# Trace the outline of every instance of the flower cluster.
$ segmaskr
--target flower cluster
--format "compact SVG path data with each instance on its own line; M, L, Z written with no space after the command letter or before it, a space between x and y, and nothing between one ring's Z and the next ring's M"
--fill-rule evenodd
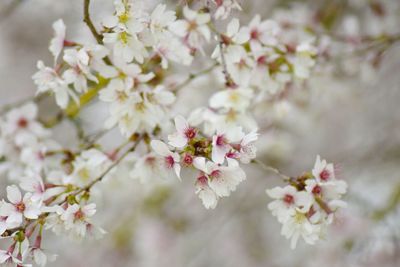
M226 67L227 85L232 88L252 88L263 96L266 94L273 95L281 91L291 83L309 78L311 69L315 64L315 57L317 54L317 49L313 44L316 39L312 36L306 36L296 42L288 42L283 38L284 32L279 24L273 20L262 20L260 16L256 15L252 21L247 26L241 27L238 20L234 19L228 24L226 32L220 34L221 45L217 46L212 56L216 59L220 61L224 60Z
M13 109L0 118L1 133L0 137L1 163L2 172L7 174L8 178L13 181L13 185L7 186L7 200L3 199L0 203L0 236L11 243L9 249L0 251L0 264L8 265L28 266L27 262L31 261L39 266L44 266L48 260L54 259L53 255L48 254L42 247L42 235L43 229L50 229L57 233L63 231L75 239L81 239L87 235L99 236L105 232L101 229L93 225L90 218L96 212L94 203L87 203L89 196L82 189L97 178L108 168L110 160L108 156L99 150L92 148L76 153L62 149L60 145L52 139L51 132L38 120L38 109L35 103L27 103L18 108Z
M51 41L49 49L54 57L54 67L46 67L41 60L37 64L39 71L33 75L33 79L38 88L37 94L48 92L54 93L57 104L62 108L67 108L70 98L79 103L78 95L88 92L88 83L99 83L99 74L107 70L106 63L102 60L108 55L108 51L103 45L83 45L66 40L66 28L63 20L58 20L53 25L55 36ZM64 53L61 62L59 62L59 56L64 49Z
M218 202L219 198L229 196L231 192L236 190L237 185L246 179L246 173L239 167L239 162L246 164L252 159L256 157L256 149L254 143L257 139L258 135L255 130L245 135L241 127L220 129L212 135L206 135L201 133L200 129L192 126L181 116L177 116L175 119L176 132L168 136L168 145L158 140L154 140L150 143L153 149L159 156L158 159L162 167L159 171L169 177L176 175L180 179L181 166L188 168L192 168L197 169L196 192L206 208L215 208Z
M42 234L43 228L50 229L57 233L64 231L70 234L71 237L82 239L87 233L98 236L104 233L103 229L95 227L89 219L96 213L95 204L84 204L85 200L82 198L78 201L74 196L68 194L68 190L63 187L48 183L44 183L42 177L33 173L31 177L27 177L19 186L27 192L22 195L21 190L15 185L7 186L7 200L0 201L0 234L9 239L11 244L8 250L3 252L5 256L0 259L0 264L15 264L20 265L29 261L30 259L38 265L43 266L46 264L48 255L43 251L42 244ZM59 202L59 204L52 205L62 195L69 195L66 200ZM30 243L31 237L35 242ZM33 237L36 232L36 238ZM54 256L49 255L51 259Z
M160 4L149 14L137 6L133 7L133 3L126 1L115 1L116 10L115 15L110 17L103 21L103 25L106 27L106 31L103 35L105 44L112 46L113 55L116 60L129 63L133 61L143 64L147 58L157 56L160 58L162 67L167 68L170 61L179 63L185 65L190 65L193 58L190 50L182 41L180 37L173 33L169 28L172 26L177 32L182 33L182 30L189 31L188 26L195 29L198 25L197 22L204 23L204 19L196 21L196 14L187 9L185 15L192 20L190 25L176 24L176 15L174 11L167 10L165 4Z
M27 103L20 107L13 109L0 118L0 172L6 172L11 180L15 180L19 181L26 169L30 169L39 172L45 167L45 155L47 150L59 149L59 145L51 139L51 132L44 127L42 123L38 121L38 107L33 103Z
M307 173L297 178L291 178L288 185L284 187L276 187L266 191L269 196L275 200L267 206L277 218L279 222L283 224L281 233L287 238L291 240L291 247L295 248L299 237L302 237L306 243L313 244L321 238L325 236L327 226L333 222L334 216L338 209L346 206L345 202L341 200L342 196L346 193L347 185L345 181L336 179L333 164L320 159L319 155L316 160L315 165L311 173Z

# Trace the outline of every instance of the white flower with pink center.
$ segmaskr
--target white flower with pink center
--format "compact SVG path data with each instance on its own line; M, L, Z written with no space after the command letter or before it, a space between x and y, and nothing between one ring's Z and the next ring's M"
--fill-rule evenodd
M323 197L324 199L333 200L341 198L341 196L345 194L347 190L347 184L345 181L341 180L337 180L329 182L323 183L319 183L315 180L313 179L309 179L305 181L306 185L306 188L305 186L306 191L316 196Z
M277 217L279 222L283 223L290 217L295 215L297 211L303 212L307 212L312 204L313 200L310 194L306 192L299 192L294 186L288 185L284 187L276 187L272 189L267 189L266 192L269 196L275 200L268 205L268 208L272 211L272 215Z
M228 166L221 166L214 163L215 162L208 161L203 157L198 157L193 160L193 165L207 176L209 180L209 187L214 191L217 196L222 197L226 197L230 195L230 193L236 190L237 185L246 179L246 175L244 171L240 168L236 160L228 159Z
M225 160L225 158L232 148L232 144L239 143L242 138L243 138L244 134L241 127L234 127L232 128L227 128L216 131L218 132L212 138L212 159L215 163L222 164Z
M241 10L243 10L242 9L237 1L238 0L213 0L213 2L216 6L217 8L214 15L215 19L219 19L223 20L227 18L231 12L232 9Z
M253 159L257 157L256 156L257 149L254 143L258 138L259 134L258 135L257 130L253 130L248 134L244 136L240 143L239 148L239 158L242 163L247 164Z
M162 177L165 175L164 163L164 159L155 154L152 152L142 157L137 160L134 167L130 173L130 177L134 179L139 179L142 184L148 183L153 180L157 178Z
M40 201L45 200L44 197L45 191L46 191L42 178L39 174L35 173L28 173L27 175L20 184L20 187L24 190L32 193L32 198L31 196L32 201Z
M171 135L168 135L169 145L170 145L177 148L182 148L186 146L189 141L196 137L197 132L196 128L190 126L189 124L183 116L177 116L175 119L175 125L177 132Z
M37 64L38 71L31 77L38 88L37 94L45 93L46 92L50 92L54 93L56 102L58 106L62 108L66 108L69 102L70 97L74 99L75 102L78 102L78 98L74 92L68 86L67 82L59 75L58 70L45 66L42 61L38 61Z
M88 89L87 84L87 80L89 80L97 83L98 81L95 75L92 74L89 66L91 59L88 51L85 47L78 50L76 49L69 49L65 50L63 60L71 67L63 73L63 77L65 81L69 84L73 84L76 91L80 93L86 92Z
M184 38L185 42L192 48L199 49L201 52L204 41L209 42L211 37L211 33L207 23L210 22L210 14L206 13L202 13L192 10L186 5L183 9L184 20L178 20L172 23L169 27L171 31L180 37Z
M279 24L272 20L261 21L261 15L256 15L252 20L247 27L244 27L249 35L250 45L252 51L258 51L262 49L262 45L271 46L275 46L278 44L277 35L279 34L280 30Z
M218 198L219 198L215 192L214 191L209 185L209 181L207 176L203 174L198 177L196 183L195 182L196 189L196 193L202 201L203 204L206 209L214 209L216 206L218 202Z
M23 198L21 192L17 186L12 185L7 187L7 197L10 203L6 202L5 203L3 199L3 204L0 209L0 216L7 216L7 223L22 224L23 218L32 219L37 219L41 212L40 207L40 203L32 200L32 193L26 193Z
M318 182L326 182L337 179L335 177L334 165L331 163L328 164L326 160L321 160L320 156L318 155L313 169L312 172L313 175Z
M15 138L17 144L22 146L27 143L32 143L32 141L36 141L36 138L47 137L50 133L37 121L38 107L33 103L29 103L17 109L14 109L7 113L5 117L5 121L1 129L5 135L12 136ZM32 137L36 137L33 140Z
M163 157L164 160L163 165L164 169L167 170L166 177L171 177L171 173L175 173L178 178L181 179L180 176L181 167L179 163L180 162L180 158L179 154L176 153L171 151L170 150L166 144L161 141L157 140L153 140L151 143L151 146L155 152L159 155Z
M96 212L96 204L92 203L82 206L77 204L69 205L65 211L61 214L60 219L64 222L64 226L66 230L70 232L70 236L74 238L79 240L86 236L88 232L93 225L91 224L90 219Z

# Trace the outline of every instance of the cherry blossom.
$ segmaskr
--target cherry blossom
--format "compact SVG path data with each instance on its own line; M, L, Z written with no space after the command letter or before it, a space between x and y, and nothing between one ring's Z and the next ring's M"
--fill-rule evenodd
M36 202L32 200L32 193L26 193L23 198L20 190L17 186L13 185L7 187L7 197L10 203L3 201L0 212L0 216L4 216L7 217L6 222L12 224L10 223L22 224L23 218L32 219L37 219L41 212L40 207L40 203Z
M59 19L53 23L54 37L51 39L49 49L51 53L52 53L54 57L54 61L57 62L57 60L63 48L64 48L66 35L66 27L62 19Z
M181 167L179 163L180 161L180 157L177 153L171 152L166 144L158 140L154 140L150 143L154 151L159 155L163 157L164 163L163 161L163 166L165 169L166 173L166 177L171 177L171 172L174 172L176 176L180 179L181 179L180 175Z
M237 0L212 0L212 1L216 6L217 8L214 15L216 19L221 19L223 20L227 18L230 14L232 9L242 10Z
M206 159L202 157L195 158L193 163L196 168L202 171L202 173L208 177L209 181L209 186L215 193L219 197L225 197L229 196L231 192L236 190L237 185L246 179L246 175L242 169L239 166L235 160L228 160L228 166L220 166L210 161L206 161Z
M33 80L38 87L37 95L38 94L50 91L54 93L56 100L57 104L62 108L66 108L69 102L69 98L72 97L77 102L77 97L75 93L67 86L67 82L59 75L55 69L48 67L46 67L42 61L38 61L37 68L40 70L32 76Z
M173 134L168 136L169 141L169 145L179 148L181 148L187 145L188 141L189 141L196 137L196 129L190 126L183 116L178 116L176 117L175 118L175 125L177 132Z
M210 22L210 14L206 13L202 13L191 10L187 5L183 9L184 20L178 20L172 23L169 27L172 32L185 39L189 46L190 47L202 51L203 43L205 42L209 42L211 37L211 32L207 24Z

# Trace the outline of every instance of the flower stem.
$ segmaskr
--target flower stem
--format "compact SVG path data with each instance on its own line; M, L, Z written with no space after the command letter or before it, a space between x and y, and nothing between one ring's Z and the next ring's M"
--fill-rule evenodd
M271 166L265 164L259 160L255 159L253 159L252 162L257 164L263 169L267 171L275 173L278 176L282 178L285 182L289 182L291 179L290 177L284 174L283 174L277 169Z

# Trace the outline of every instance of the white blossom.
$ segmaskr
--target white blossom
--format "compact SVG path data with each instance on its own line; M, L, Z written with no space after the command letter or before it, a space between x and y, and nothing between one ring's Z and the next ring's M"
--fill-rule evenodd
M0 211L0 216L7 216L7 223L11 223L22 224L23 218L32 219L37 219L41 212L39 203L32 200L32 193L27 193L22 197L21 192L17 186L12 185L7 187L7 197L10 203L3 201Z
M201 171L208 177L209 181L208 185L215 193L219 197L225 197L229 196L231 192L236 190L237 185L246 179L246 175L242 169L239 166L235 160L228 160L228 166L220 166L210 161L206 161L205 157L196 157L193 162L194 166Z
M50 67L46 67L42 61L38 61L37 68L40 70L32 76L34 82L38 87L37 95L38 94L46 92L50 92L54 93L57 104L62 108L66 108L69 102L69 98L72 97L77 103L78 99L75 93L68 87L67 83L57 72L57 71Z
M54 57L54 61L56 62L61 52L64 47L64 45L66 34L66 27L62 19L59 19L53 23L54 37L51 39L49 49L51 53L52 53Z
M190 126L183 116L178 116L176 117L175 118L175 125L177 132L168 136L169 141L169 145L179 148L186 146L186 144L196 136L196 129Z
M183 14L185 19L176 21L170 24L169 29L174 33L180 37L184 38L184 40L190 47L203 51L202 46L204 42L209 42L211 37L211 33L207 23L209 23L211 18L209 13L202 13L192 10L186 5L183 9Z
M161 141L157 140L153 140L151 143L151 146L156 153L162 157L163 157L164 163L163 161L163 166L166 173L164 177L171 177L171 173L175 173L176 176L180 179L181 179L180 175L181 167L179 163L180 161L180 157L177 153L170 151L167 145Z

